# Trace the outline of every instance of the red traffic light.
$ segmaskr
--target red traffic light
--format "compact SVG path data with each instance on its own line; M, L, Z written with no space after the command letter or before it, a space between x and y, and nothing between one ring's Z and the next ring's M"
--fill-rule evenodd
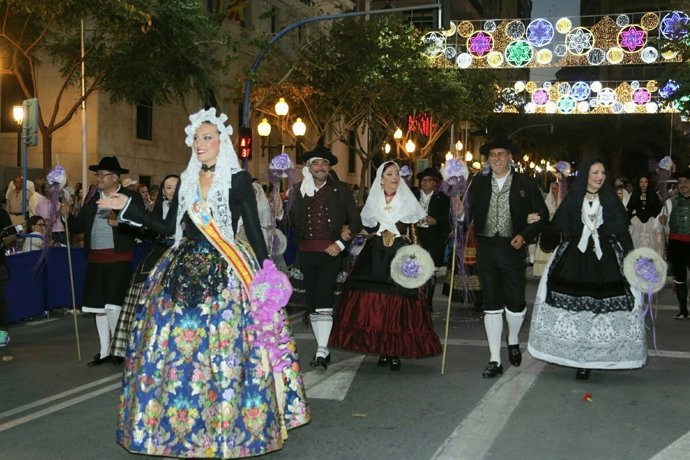
M238 155L239 159L244 160L250 160L252 156L252 133L250 128L241 127L239 131L238 144Z

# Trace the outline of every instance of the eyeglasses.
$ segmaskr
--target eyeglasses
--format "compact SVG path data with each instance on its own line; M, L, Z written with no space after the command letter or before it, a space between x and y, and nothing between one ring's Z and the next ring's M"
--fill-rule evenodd
M94 176L100 178L104 178L108 176L115 175L114 173L95 173Z

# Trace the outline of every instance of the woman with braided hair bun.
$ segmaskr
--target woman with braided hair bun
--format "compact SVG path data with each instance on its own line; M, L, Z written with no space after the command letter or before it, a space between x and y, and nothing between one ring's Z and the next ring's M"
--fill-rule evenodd
M270 261L261 229L250 175L241 169L230 139L232 128L224 124L228 117L212 108L191 115L186 141L191 150L190 161L180 180L166 219L159 218L123 195L114 194L99 200L99 206L122 210L117 219L175 238L173 245L161 258L144 284L126 354L116 441L132 453L187 458L238 458L262 455L282 448L288 430L308 423L310 419L295 343L283 308L291 292L288 279ZM244 229L246 241L235 236L240 223Z
M557 247L542 276L535 300L528 349L534 357L551 363L577 368L576 379L583 380L589 377L591 369L628 369L641 367L646 363L647 353L645 328L641 313L641 292L630 287L623 273L623 258L633 247L629 231L629 219L626 211L611 185L606 182L606 174L603 162L589 159L581 164L572 187L554 216L553 221L566 240Z

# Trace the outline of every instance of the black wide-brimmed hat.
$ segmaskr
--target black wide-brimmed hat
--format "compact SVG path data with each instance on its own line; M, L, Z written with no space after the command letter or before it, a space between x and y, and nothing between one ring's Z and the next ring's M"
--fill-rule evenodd
M332 166L338 163L338 158L327 148L323 146L317 146L316 148L310 151L304 153L300 159L300 162L305 163L309 160L315 158L320 158L326 160Z
M690 170L689 168L685 168L685 169L679 171L674 174L673 177L676 179L683 177L682 178L690 179Z
M441 173L434 168L429 167L425 169L416 175L416 178L421 181L424 177L431 177L435 179L439 182L442 182L443 180Z
M119 162L115 156L107 156L102 158L101 158L98 164L89 166L89 170L93 171L106 170L115 173L119 175L128 173L130 170L120 167Z
M496 149L501 148L510 151L513 155L517 155L519 153L519 149L516 145L511 142L506 138L496 138L489 141L480 147L480 153L483 155L488 155L491 149Z

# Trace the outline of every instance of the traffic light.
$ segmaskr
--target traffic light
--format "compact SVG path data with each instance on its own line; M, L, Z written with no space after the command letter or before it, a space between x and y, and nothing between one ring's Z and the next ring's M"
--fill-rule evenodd
M251 160L252 154L252 133L251 128L241 127L239 131L238 146L238 155L240 160Z

